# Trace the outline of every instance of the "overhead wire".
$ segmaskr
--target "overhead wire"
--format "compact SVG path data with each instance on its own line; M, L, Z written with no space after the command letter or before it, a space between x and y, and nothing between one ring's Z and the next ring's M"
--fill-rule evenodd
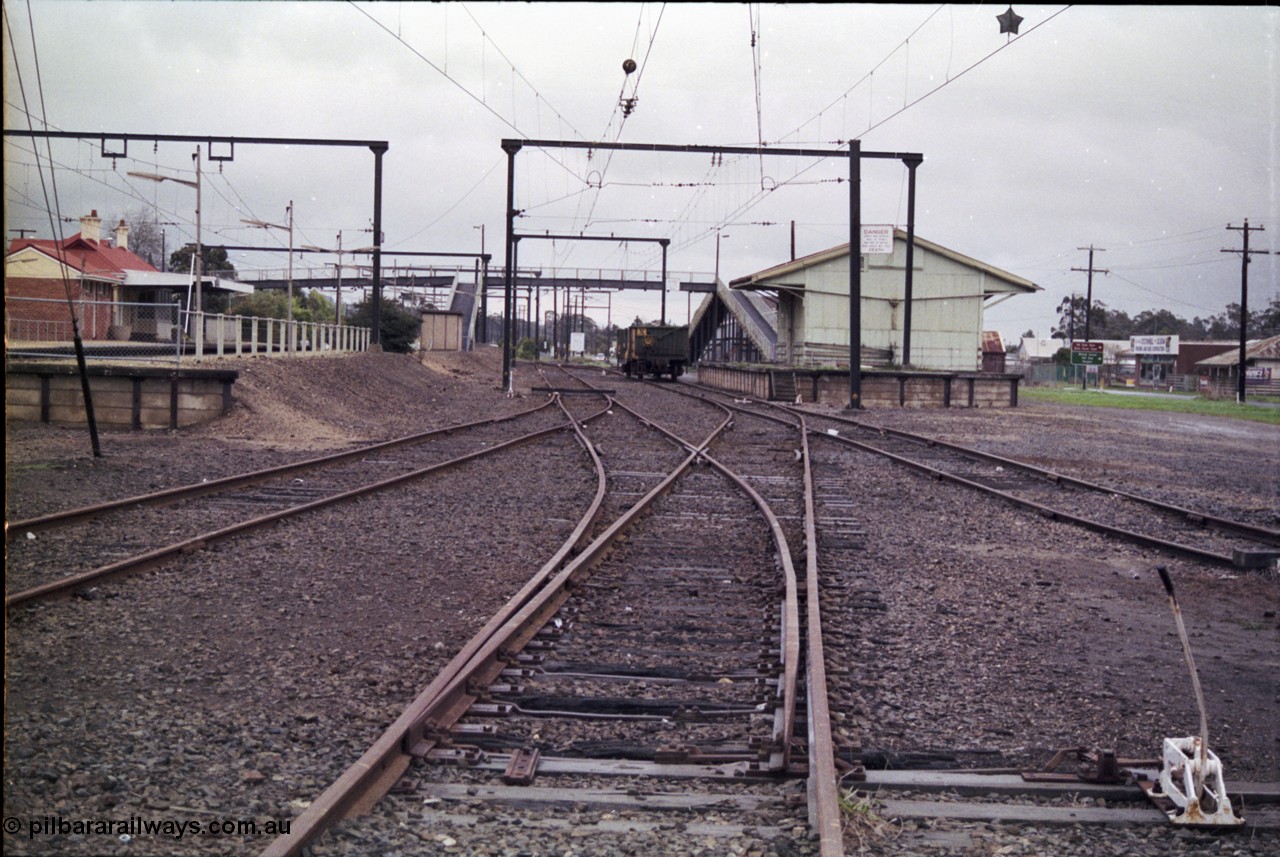
M532 92L536 100L546 104L555 116L570 128L574 135L583 140L587 139L559 112L541 93L538 89L516 66L489 34L465 3L459 3L461 7L479 30L483 39L493 46L497 53L510 67L514 78L518 77ZM513 121L511 127L516 128Z
M619 108L627 99L638 100L638 90L649 60L667 5L665 1L659 9L658 18L650 32L645 54L636 71L634 81L629 81L630 75L624 78L622 93L612 115L616 116ZM621 119L610 143L620 140L626 121L631 111L623 106ZM601 194L596 193L582 225L584 229L590 226ZM609 149L604 164L600 171L600 185L602 185L617 150ZM631 82L631 96L625 96L627 82ZM608 139L608 127L604 136Z
M93 407L91 389L86 370L84 350L71 288L69 267L64 251L57 254L60 263L58 267L63 283L73 338L74 349L81 378L83 405L90 434L92 452L95 458L103 456L101 449ZM53 209L49 208L49 190L40 171L42 189L50 216L51 234L60 247L62 243L61 214L56 182L56 174L50 162L49 173L53 194ZM36 85L42 121L47 131L48 124L34 23L30 0L27 0L28 25L31 37L32 60L36 75ZM8 5L3 3L3 18L19 80L19 87L28 117L26 89L21 77L21 69L7 12ZM52 147L50 138L45 137L46 148L52 163ZM38 159L38 146L33 146L33 151ZM55 221L54 212L58 215Z
M833 100L816 114L803 122L790 132L779 138L779 143L794 134L798 134L809 123L820 119L823 115L837 104L842 102L862 84L871 80L875 72L884 65L905 45L944 8L949 4L940 5L912 30L910 34L865 74L839 96Z
M33 140L32 148L44 198L45 210L49 217L51 235L58 244L62 243L64 236L61 226L62 219L56 181L56 173L53 169L52 151L50 138L45 137L49 166L49 183L45 183L44 170L40 164L39 144ZM28 101L20 64L17 60L18 52L8 14L8 4L3 4L4 22L10 45L10 54L13 58L23 104L23 113L27 117L29 129L33 116ZM31 39L33 64L36 75L37 92L44 128L48 128L35 32L30 0L27 0L27 12ZM67 300L72 301L71 287L67 267L64 263L60 268ZM76 324L74 307L72 313L72 324ZM53 187L51 205L49 185Z
M358 6L354 0L347 0L350 6L358 11L376 26L447 80L506 126L522 137L528 136L525 132L495 109L489 104L483 94L478 96L415 47L368 12ZM584 180L560 159L553 157L550 159L579 179Z
M764 144L762 120L762 97L760 41L760 6L756 2L754 14L750 3L747 8L749 19L751 35L750 41L754 84L757 136L757 146L763 148ZM763 154L758 155L761 184L764 180Z
M1005 49L1023 39L1057 17L1071 7L1069 5L1063 7L1035 25L1025 32L1010 39L1005 43L957 73L915 100L905 104L902 108L888 115L878 122L874 122L861 132L850 139L856 139L862 137L933 95L978 67Z
M1020 35L1016 36L970 65L913 101L908 102L900 109L877 122L870 118L866 129L850 138L856 140L920 103L954 81L959 79L1013 44L1029 35L1067 10L1071 6L1064 6ZM886 62L932 19L946 4L936 9L878 64L839 97L818 113L818 118L850 94L863 82L870 79L876 70ZM731 217L750 209L761 202L767 194L761 193L742 204ZM792 175L792 180L820 164L825 159L819 159ZM790 133L795 134L814 118L810 118ZM849 141L835 140L837 146ZM790 182L789 180L776 185L780 187ZM789 134L779 140L786 139Z

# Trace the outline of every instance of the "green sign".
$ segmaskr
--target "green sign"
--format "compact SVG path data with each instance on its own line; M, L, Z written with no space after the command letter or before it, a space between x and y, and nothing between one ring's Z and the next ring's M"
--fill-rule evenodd
M1103 365L1103 344L1099 342L1074 342L1071 346L1071 364L1076 365Z

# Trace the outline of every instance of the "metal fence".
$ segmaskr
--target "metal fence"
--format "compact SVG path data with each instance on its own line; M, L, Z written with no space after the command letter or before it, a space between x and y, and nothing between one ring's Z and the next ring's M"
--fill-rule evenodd
M178 303L141 303L57 300L5 296L6 356L36 359L66 359L74 356L74 338L73 317L83 343L86 359L177 363L182 349L181 324L182 310Z
M310 353L362 351L370 347L370 328L253 317L187 312L176 302L170 304L56 300L5 296L6 358L65 360L74 357L73 312L87 360L129 362L167 362L179 365L184 361L198 361L210 357L246 355L281 356Z

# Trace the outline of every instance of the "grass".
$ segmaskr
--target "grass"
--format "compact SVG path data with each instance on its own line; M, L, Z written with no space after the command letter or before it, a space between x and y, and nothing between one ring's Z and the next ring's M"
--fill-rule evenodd
M1247 404L1242 406L1232 401L1211 400L1195 397L1167 398L1137 394L1131 395L1115 395L1096 390L1084 390L1074 387L1023 387L1018 392L1020 400L1084 407L1104 407L1171 412L1224 417L1280 425L1280 408L1264 407Z
M884 819L877 813L874 801L869 797L861 795L855 788L845 792L841 792L838 797L842 818L842 827L847 842L851 839L857 843L859 853L865 852L872 843L895 838L901 834L901 826Z

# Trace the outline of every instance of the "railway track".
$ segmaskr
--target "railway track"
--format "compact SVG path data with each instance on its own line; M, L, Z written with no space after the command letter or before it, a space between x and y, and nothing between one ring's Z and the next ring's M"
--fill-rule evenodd
M789 495L794 529L804 537L803 468L791 454L749 432L730 431L732 414L719 406L704 406L702 420L682 420L684 433L701 432L713 412L717 423L703 439L679 435L612 395L606 415L577 431L614 491L601 495L596 537L561 568L554 558L455 660L362 761L309 808L289 838L275 842L265 854L297 854L339 815L392 791L379 807L384 837L387 817L400 817L412 805L486 804L485 818L504 815L511 804L543 806L542 823L549 807L589 807L598 818L574 826L578 836L622 830L689 841L689 836L791 841L795 853L809 853L811 829L824 856L843 853L828 723L813 720L825 714L825 691L806 706L801 637L820 653L820 633L804 632L800 614L806 583L796 572L784 528L770 504ZM812 764L799 751L812 748L820 775L805 780ZM443 812L436 821L467 824L457 813ZM565 410L590 409L580 397ZM697 820L702 813L717 813L716 823ZM778 495L767 501L757 485ZM648 440L634 440L637 424ZM348 826L343 838L361 837ZM733 470L718 458L734 458Z
M671 682L633 675L595 672L584 686L573 675L539 673L569 661L588 664L617 647L606 631L636 632L613 621L606 606L592 607L598 597L622 601L643 591L636 583L602 577L612 554L658 546L663 533L634 536L655 519L671 516L696 520L704 497L727 494L725 488L671 490L659 499L681 504L638 516L623 543L608 551L589 576L567 578L565 600L551 612L529 613L530 597L558 575L638 501L655 490L693 452L649 429L637 436L638 421L621 406L625 401L698 447L725 416L707 405L690 418L637 392L651 386L632 383L615 391L613 400L562 393L559 421L575 423L584 435L574 445L595 447L610 484L597 508L578 521L577 537L564 542L554 572L528 587L519 607L489 622L490 637L505 627L520 627L530 643L520 651L500 647L492 653L499 672L493 680L456 683L466 662L441 672L437 693L454 686L446 708L463 712L453 729L440 720L405 724L405 732L384 747L391 764L369 763L358 776L378 781L376 788L362 791L366 802L379 787L390 791L365 820L351 820L312 840L309 853L509 853L523 841L543 849L542 836L579 850L614 848L620 853L661 853L664 844L737 852L814 853L820 845L807 839L815 829L810 782L837 782L836 758L858 760L847 732L824 752L808 730L821 717L809 711L828 696L815 690L814 663L845 687L866 682L860 659L838 651L831 660L811 652L812 638L800 636L800 665L808 669L796 686L791 760L780 774L768 771L772 756L759 740L728 738L720 745L692 740L657 746L675 753L636 752L659 721L605 718L597 703L635 705L637 692L651 691L655 705L690 702L677 694L680 685L702 688L682 675ZM793 453L808 443L819 447L828 461L851 457L855 448L824 439L826 426L800 432L797 416L773 413L784 422L749 419L738 409L726 438L688 466L692 477L712 478L708 455L734 470L767 502L786 536L797 575L797 612L815 626L814 611L828 610L826 596L845 594L859 616L881 620L879 629L870 631L869 664L883 645L894 644L897 609L892 594L865 573L863 513L847 479L838 479L820 463L808 479L814 487L811 513L802 515L798 484L805 480ZM985 831L1006 818L1037 828L1060 823L1077 825L1071 841L1109 847L1104 835L1077 831L1080 824L1114 825L1160 823L1142 803L1125 802L1125 789L1089 790L1087 800L1106 800L1107 807L1081 806L1080 784L1030 789L989 774L909 771L869 772L857 795L839 794L859 818L864 812L910 826L912 819L928 819L927 825L978 825ZM692 705L682 714L659 710L678 734L709 735L737 720L770 722L764 712L729 711L725 723L690 716ZM756 657L766 647L781 653L780 632L760 620L736 638L753 641ZM543 751L535 764L519 752L546 728L577 752ZM575 717L556 717L526 702L547 700L547 682L564 703L577 699ZM289 793L319 809L330 806L326 827L353 807L315 797L306 785ZM678 628L658 640L633 636L632 648L683 650ZM516 704L501 718L467 711L467 695L489 705ZM734 741L756 756L718 762L707 750L735 750ZM528 786L501 782L515 759L513 774L530 770L536 775ZM609 737L621 722L624 740L576 735L585 723ZM523 518L540 514L531 494L512 509ZM852 623L836 627L837 640L869 637ZM764 683L765 694L753 704L776 706L776 685ZM565 445L552 438L538 447L564 459ZM349 755L325 741L329 767ZM1245 793L1254 809L1269 797L1265 788ZM493 829L519 831L505 850ZM700 623L709 615L705 601L688 605ZM485 644L475 644L467 661L483 662ZM846 718L852 710L844 697L834 715ZM673 384L654 386L654 396L668 396ZM473 843L471 832L487 828L492 835ZM800 579L802 565L816 568L815 578ZM831 773L805 776L825 762ZM805 596L811 579L822 597ZM1005 836L1036 837L1016 827ZM854 703L878 706L878 695ZM579 644L598 645L580 657ZM710 691L730 691L716 679ZM817 544L801 557L800 544ZM698 704L698 717L715 710ZM658 616L672 612L658 602ZM1007 792L1008 802L991 797Z
M271 526L282 521L445 472L481 457L513 449L569 428L565 414L550 400L516 415L452 426L299 462L6 523L6 610L44 598L64 596L121 576L152 569L222 541ZM83 556L87 548L103 564L69 574L60 574L65 555Z
M1111 498L1113 518L1116 499L1141 509L1155 508L1175 522L1186 518L1199 542L1226 533L1229 547L1216 553L1179 544L1176 540L1146 538L1114 525L1091 528L1202 561L1239 564L1242 544L1265 551L1276 542L1275 533L1252 525L1209 516L1054 474L1012 460L917 436L897 437L898 445L849 443L844 436L852 427L879 440L890 434L841 417L823 419L800 409L764 407L722 395L712 397L741 415L751 414L763 418L740 423L802 424L809 508L805 517L815 590L808 601L817 608L810 625L821 624L821 591L831 587L856 614L881 617L890 609L877 588L864 573L844 574L863 566L864 524L858 519L859 500L847 481L832 474L815 479L809 467L811 439L834 449L871 451L925 473L968 487L996 487L998 497L1026 506L1027 500L1013 491L1020 486L1032 497L1047 490L1066 493L1074 512L1063 512L1064 502L1051 510L1032 499L1033 507L1050 518L1092 525L1079 510L1100 496ZM1024 824L1109 826L1137 824L1162 825L1167 820L1124 775L1105 782L1091 782L1097 772L1081 767L1078 773L1048 776L1010 768L992 771L872 770L847 782L858 790L847 793L845 800L878 818L934 823L943 819L951 823L1010 821ZM1233 782L1229 788L1238 805L1251 807L1250 831L1280 830L1280 787L1273 783ZM833 746L832 755L880 767L879 752L864 754L855 741ZM893 768L929 767L939 761L935 753L891 753ZM825 664L855 686L867 680L849 662ZM1130 760L1147 780L1160 765L1155 760ZM1100 808L1081 807L1079 794L1090 789ZM892 638L894 631L884 628L869 635L878 644L874 634ZM676 392L684 392L674 385L658 385ZM812 662L823 663L822 655L811 656ZM944 455L932 451L942 445Z
M1179 506L1048 470L1020 461L918 434L876 426L860 419L738 399L721 391L698 386L702 393L739 411L777 420L780 413L805 415L810 435L885 457L930 476L977 490L1045 517L1078 525L1096 532L1196 560L1238 568L1266 568L1280 560L1280 531Z

